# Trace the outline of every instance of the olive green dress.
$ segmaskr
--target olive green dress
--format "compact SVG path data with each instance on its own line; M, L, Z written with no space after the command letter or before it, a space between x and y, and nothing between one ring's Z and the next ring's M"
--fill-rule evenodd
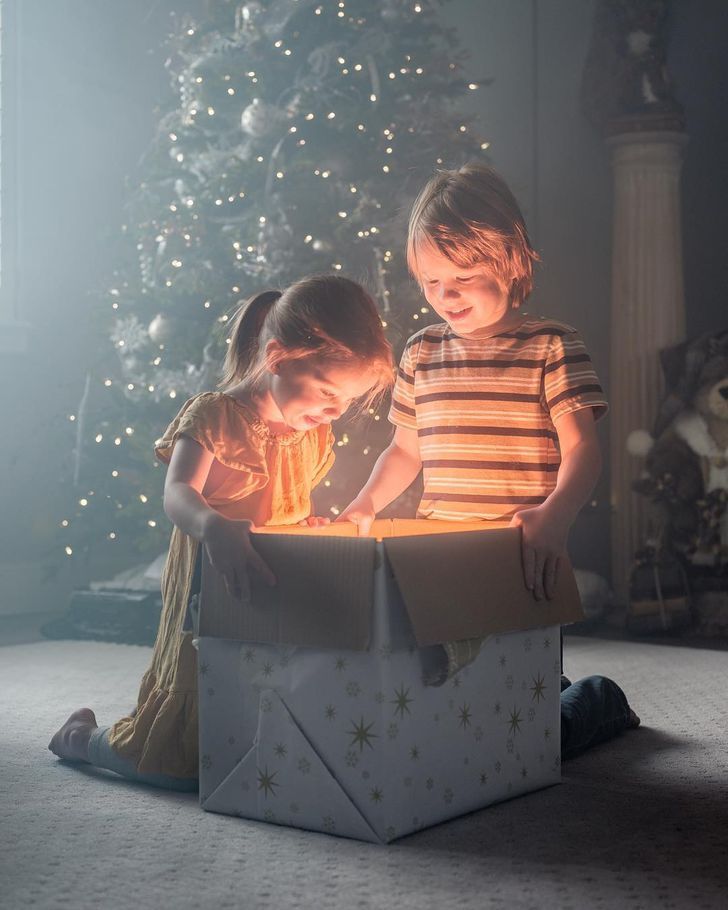
M333 436L328 425L273 436L264 423L247 406L225 393L204 393L188 400L154 448L160 461L169 463L176 440L181 436L191 437L208 450L227 471L215 470L216 487L202 492L208 504L227 518L252 520L256 525L293 524L311 515L311 490L325 476L333 462ZM199 544L175 526L162 579L163 610L150 666L142 679L135 713L116 722L109 731L109 742L118 754L135 762L139 773L159 773L181 778L198 777L198 749L197 664L192 632L183 630Z

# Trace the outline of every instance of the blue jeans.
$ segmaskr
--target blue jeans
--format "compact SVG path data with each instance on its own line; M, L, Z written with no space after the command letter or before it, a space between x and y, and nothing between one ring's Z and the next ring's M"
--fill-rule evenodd
M573 683L562 675L561 682L561 759L568 759L599 743L607 741L625 730L629 724L630 710L626 695L613 680L602 676L590 676Z
M186 792L196 792L198 788L198 780L191 778L178 778L162 774L144 774L137 771L134 762L120 756L110 745L108 741L108 727L100 727L93 731L89 741L88 754L89 761L93 766L112 771L126 778L142 783L162 788Z

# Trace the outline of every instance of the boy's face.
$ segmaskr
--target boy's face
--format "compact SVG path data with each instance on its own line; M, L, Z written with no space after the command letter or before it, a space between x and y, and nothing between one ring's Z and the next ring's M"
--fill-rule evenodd
M464 268L456 265L435 248L429 245L418 250L417 257L420 284L428 303L457 333L466 334L488 327L502 320L512 309L507 295L483 267Z

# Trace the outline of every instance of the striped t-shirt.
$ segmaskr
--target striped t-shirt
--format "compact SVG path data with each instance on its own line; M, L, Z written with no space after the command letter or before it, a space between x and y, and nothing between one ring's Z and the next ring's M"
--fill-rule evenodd
M589 406L597 419L606 413L607 403L583 342L574 329L553 319L526 316L516 327L490 337L470 338L456 334L447 323L430 325L410 338L401 357L389 418L394 425L417 431L423 468L424 490L418 511L419 517L449 520L481 519L500 520L510 518L516 511L542 503L555 487L560 458L554 420L563 414Z

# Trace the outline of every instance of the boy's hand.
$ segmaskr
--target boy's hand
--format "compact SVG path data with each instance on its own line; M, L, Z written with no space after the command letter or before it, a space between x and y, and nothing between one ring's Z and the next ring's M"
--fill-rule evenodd
M360 495L345 508L336 519L336 522L349 521L357 525L358 531L358 536L363 537L368 535L376 515L373 506L369 497Z
M511 527L520 527L522 531L522 558L525 584L533 593L536 600L551 599L554 594L559 560L565 551L568 527L558 515L541 505L515 513L511 522Z
M226 588L230 595L244 602L250 601L250 585L249 570L254 570L268 585L275 586L276 580L270 569L253 547L250 537L250 532L253 527L252 521L228 519L217 513L208 522L202 542L211 563L223 577Z
M328 517L316 516L309 516L309 517L298 522L299 525L305 527L317 527L330 524L330 520Z

